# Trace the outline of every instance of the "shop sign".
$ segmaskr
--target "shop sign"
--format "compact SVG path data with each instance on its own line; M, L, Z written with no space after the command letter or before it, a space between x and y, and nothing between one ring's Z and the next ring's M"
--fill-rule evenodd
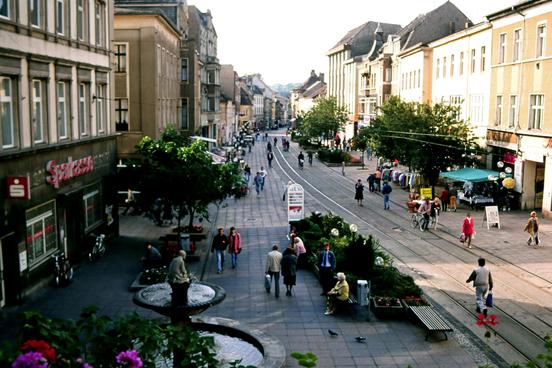
M521 193L522 189L523 169L523 161L518 159L515 163L514 170L515 187L514 190L519 193Z
M432 188L430 187L426 188L420 188L420 196L425 198L432 199Z
M503 154L503 161L506 163L511 164L515 164L517 157L514 153L508 153L508 152Z
M507 146L511 144L517 144L517 137L511 132L496 130L492 130L488 129L487 132L487 140L490 144L500 146Z
M298 221L304 219L304 190L302 186L298 184L290 184L287 189L288 205L288 221Z
M545 162L543 158L544 154L542 150L538 148L527 148L525 151L523 156L524 160L527 160L541 163Z
M19 253L19 271L21 272L25 271L28 267L27 258L27 252L25 251Z
M491 224L492 225L497 224L499 229L501 228L500 225L498 206L486 206L485 209L484 221L486 221L487 225L487 229L490 229Z
M90 172L94 170L94 165L95 161L93 156L86 156L86 157L73 161L71 157L68 158L68 162L59 164L54 160L48 161L46 168L47 172L51 175L46 178L47 183L51 184L57 189L63 182Z
M30 191L30 182L28 177L24 176L9 176L6 178L7 194L7 198L20 199L24 199L28 200L31 196Z

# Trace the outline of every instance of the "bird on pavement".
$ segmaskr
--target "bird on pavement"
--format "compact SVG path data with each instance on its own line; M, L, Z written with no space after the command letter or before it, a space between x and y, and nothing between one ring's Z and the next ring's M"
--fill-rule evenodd
M328 329L328 333L332 336L337 336L340 335L336 332L330 329Z
M355 340L360 343L365 341L366 339L367 338L362 336L359 336L355 337Z

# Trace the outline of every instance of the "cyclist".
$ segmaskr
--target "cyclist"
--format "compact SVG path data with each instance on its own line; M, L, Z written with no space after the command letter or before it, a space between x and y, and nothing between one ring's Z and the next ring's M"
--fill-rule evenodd
M307 156L308 154L308 161L310 166L312 166L313 158L313 153L312 151L308 151Z
M427 230L429 223L430 216L432 211L432 207L429 198L425 198L424 202L421 204L418 210L418 213L423 215L424 219L423 230Z
M298 158L299 167L302 169L304 164L304 156L301 150L300 152L297 158Z

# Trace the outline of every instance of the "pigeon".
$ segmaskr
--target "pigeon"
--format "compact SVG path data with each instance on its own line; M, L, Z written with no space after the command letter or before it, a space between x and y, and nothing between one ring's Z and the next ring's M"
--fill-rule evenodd
M360 343L365 341L366 339L367 338L362 336L359 336L355 337L355 340Z
M340 335L336 332L330 329L328 329L329 334L332 336L337 336Z

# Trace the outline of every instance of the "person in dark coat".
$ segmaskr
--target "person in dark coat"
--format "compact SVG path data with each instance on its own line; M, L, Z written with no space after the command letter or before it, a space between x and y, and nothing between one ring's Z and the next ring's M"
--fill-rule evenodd
M281 271L283 278L284 283L286 286L286 296L292 296L292 288L296 283L296 279L297 257L293 249L290 245L283 253L283 257L281 263Z
M374 174L370 174L367 179L367 180L369 184L369 190L370 192L374 192L375 190L375 176Z
M360 206L363 206L363 195L364 187L360 178L357 182L355 185L355 200L357 200L357 204Z

